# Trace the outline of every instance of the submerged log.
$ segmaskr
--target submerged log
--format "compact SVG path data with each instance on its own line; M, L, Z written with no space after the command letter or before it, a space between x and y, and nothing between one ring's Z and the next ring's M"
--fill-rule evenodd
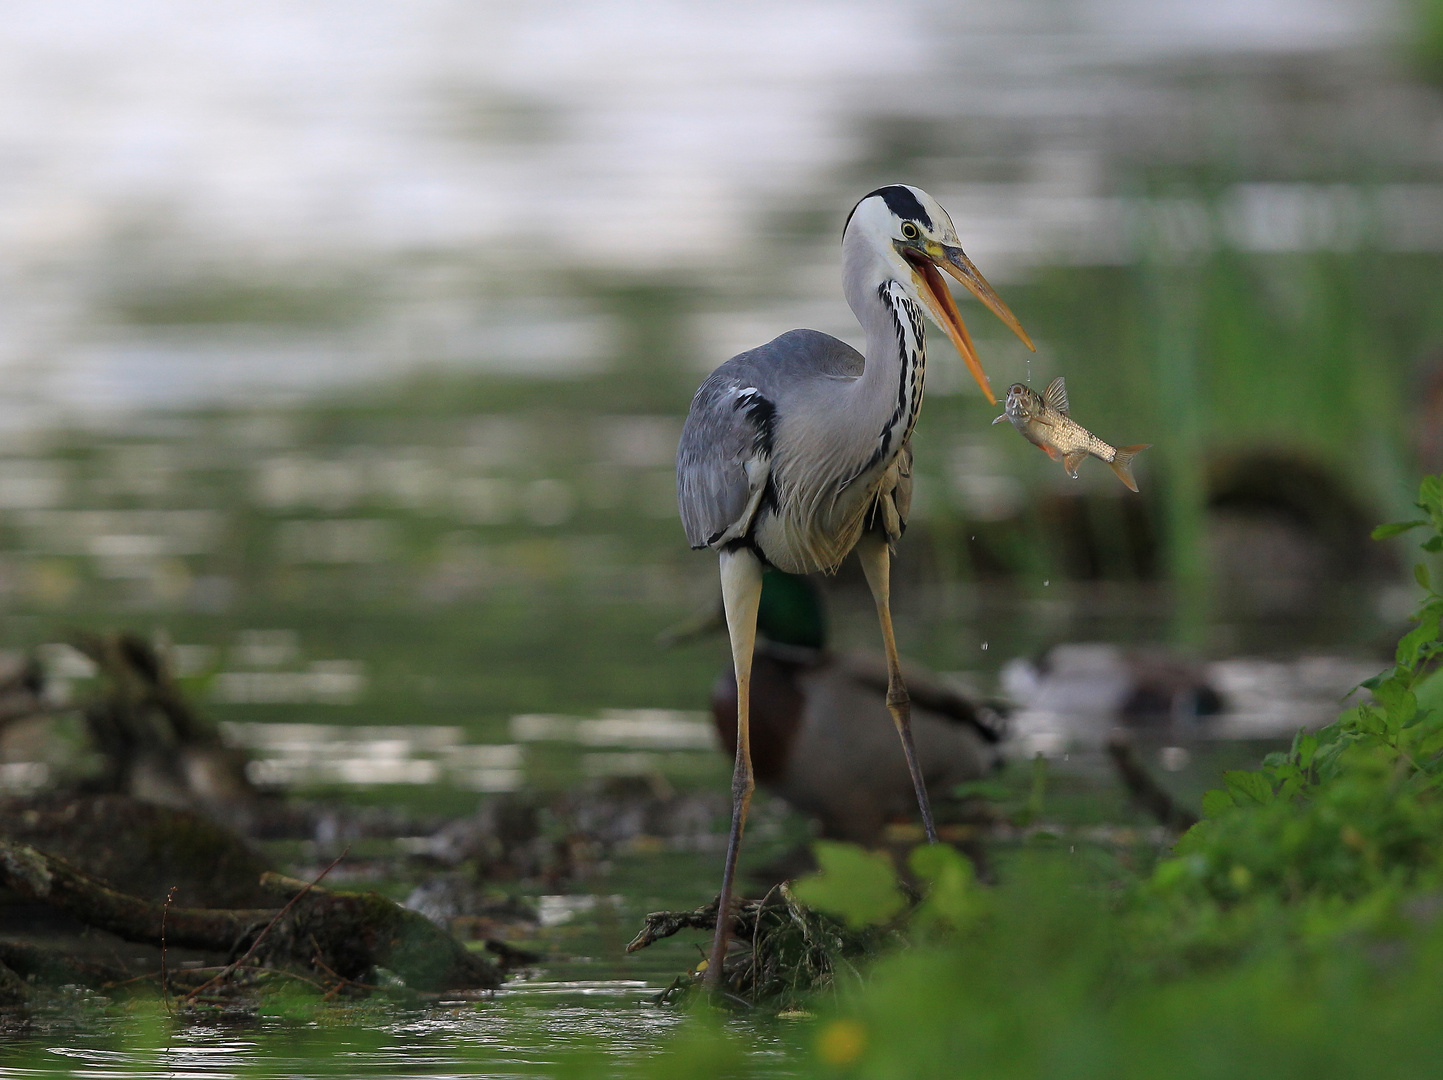
M474 952L419 913L406 909L375 892L361 893L333 891L270 872L260 882L278 898L295 902L289 913L271 931L258 955L318 958L323 964L320 969L358 983L369 980L376 966L395 973L412 989L431 991L494 989L502 983L500 971L490 960Z
M261 886L286 903L284 907L245 909L169 907L118 891L60 859L23 844L0 839L0 883L29 899L44 902L84 923L133 942L179 946L219 952L231 959L249 956L253 963L276 967L298 967L344 983L369 984L378 966L394 973L412 989L435 992L492 989L500 985L502 976L494 964L473 952L420 915L402 908L378 894L334 892L268 873Z

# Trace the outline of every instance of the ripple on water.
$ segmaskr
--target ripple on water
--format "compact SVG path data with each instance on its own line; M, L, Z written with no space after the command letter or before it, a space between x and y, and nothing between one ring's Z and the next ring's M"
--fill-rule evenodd
M365 1005L311 1014L304 1019L258 1018L239 1033L235 1025L177 1024L158 1009L93 1014L67 1029L53 1026L0 1047L0 1078L63 1076L99 1080L108 1078L206 1080L283 1077L288 1080L361 1075L369 1077L526 1077L552 1075L560 1062L577 1053L601 1054L620 1069L658 1049L683 1016L650 1003L660 987L642 980L536 979L514 982L487 1000L410 1011ZM758 1076L789 1075L796 1049L764 1027L757 1029L754 1050Z

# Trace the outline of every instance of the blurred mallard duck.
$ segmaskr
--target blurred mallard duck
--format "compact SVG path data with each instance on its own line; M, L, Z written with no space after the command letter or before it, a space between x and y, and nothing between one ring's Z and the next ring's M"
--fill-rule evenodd
M888 681L885 659L880 653L836 653L827 648L827 625L820 592L812 580L768 568L765 574L758 616L759 637L753 661L750 731L752 760L758 783L819 822L822 836L865 844L877 844L888 821L917 818L916 796L885 699ZM912 729L920 764L929 790L944 794L958 784L986 776L996 766L1001 716L922 668L903 661L904 678L912 699ZM732 665L727 665L712 688L711 711L725 751L735 754L737 690ZM672 641L697 636L719 621L705 617L668 638Z

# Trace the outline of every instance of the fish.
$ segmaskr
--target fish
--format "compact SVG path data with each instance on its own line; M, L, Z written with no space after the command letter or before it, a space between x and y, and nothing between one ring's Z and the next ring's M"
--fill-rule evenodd
M1023 383L1014 383L1007 390L1004 413L994 420L993 425L1009 420L1021 434L1055 460L1061 461L1069 476L1076 479L1079 465L1090 454L1108 464L1127 487L1135 492L1139 491L1132 470L1132 459L1152 444L1138 444L1119 448L1111 446L1071 419L1064 378L1058 377L1052 381L1041 396Z

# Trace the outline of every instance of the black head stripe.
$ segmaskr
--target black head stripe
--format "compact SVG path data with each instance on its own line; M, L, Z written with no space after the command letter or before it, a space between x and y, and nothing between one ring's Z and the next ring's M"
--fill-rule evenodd
M902 185L889 185L870 192L855 204L844 223L843 236L860 202L875 196L882 197L891 211L900 218L918 221L926 228L931 229L933 225L932 219L911 189Z

